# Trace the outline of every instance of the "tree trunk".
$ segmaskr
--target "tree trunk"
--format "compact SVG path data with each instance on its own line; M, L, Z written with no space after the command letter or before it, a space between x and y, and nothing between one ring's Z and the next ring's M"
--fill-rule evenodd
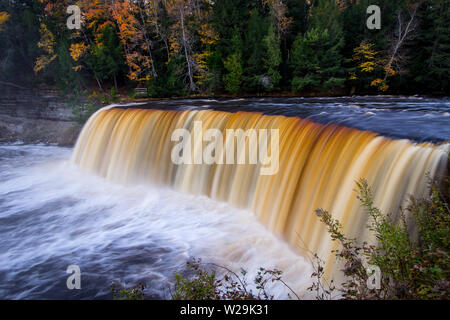
M183 8L180 8L180 17L182 32L182 36L184 51L188 69L189 85L189 92L195 91L195 85L193 79L193 75L191 63L189 57L187 46L188 46L188 42L186 38L186 35L184 25L184 12Z
M99 87L100 91L103 91L101 83L97 76L95 76L95 78Z
M144 17L142 11L142 7L141 9L140 4L138 4L141 19L143 24L143 28L144 30L142 31L149 55L150 61L151 62L152 76L156 78L157 77L157 73L155 68L153 59L152 54L150 42L147 37L146 32L146 25Z
M405 28L403 32L402 31L402 20L401 13L399 10L398 15L398 29L399 27L398 34L398 39L393 49L388 63L385 68L385 72L384 81L386 81L395 58L404 41L412 31L411 27L413 22L416 15L419 4L417 4L414 8L413 12L411 13L410 14L410 19Z

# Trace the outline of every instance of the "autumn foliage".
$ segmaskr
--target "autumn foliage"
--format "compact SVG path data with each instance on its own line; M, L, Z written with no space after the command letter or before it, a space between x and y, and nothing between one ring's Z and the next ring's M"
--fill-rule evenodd
M342 0L78 0L24 0L0 2L0 78L9 80L8 74L70 90L83 90L97 86L100 91L122 88L147 90L148 95L158 97L193 94L278 94L282 92L293 94L354 94L420 92L448 93L450 74L448 60L450 44L449 8L447 0L394 1ZM378 4L383 14L382 30L368 30L365 23L367 18L366 8L369 4ZM78 5L81 13L81 29L68 29L67 24L69 5Z

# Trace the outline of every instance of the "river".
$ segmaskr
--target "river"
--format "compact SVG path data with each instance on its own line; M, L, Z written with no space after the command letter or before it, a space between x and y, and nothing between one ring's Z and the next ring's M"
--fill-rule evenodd
M175 271L184 272L186 261L193 257L220 264L235 270L246 268L250 282L260 267L281 269L286 282L303 298L311 297L306 288L311 284L312 269L309 260L297 254L285 242L274 235L248 210L238 209L226 203L214 201L204 196L185 195L166 187L144 184L118 184L82 171L71 162L72 149L45 145L25 145L18 143L0 145L0 299L111 299L110 289L113 282L119 281L128 287L144 282L146 298L169 299ZM392 138L406 138L421 142L428 141L438 143L450 140L450 99L415 97L355 97L351 98L268 98L240 99L209 99L154 101L138 106L144 108L192 110L246 111L308 118L323 124L334 123L376 132ZM79 265L81 272L81 290L69 290L66 285L67 276L66 270L69 265ZM270 290L276 298L286 298L289 290L276 283Z

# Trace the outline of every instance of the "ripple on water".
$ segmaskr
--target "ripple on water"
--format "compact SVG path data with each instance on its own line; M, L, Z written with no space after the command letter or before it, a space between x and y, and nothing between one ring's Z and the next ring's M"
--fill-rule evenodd
M206 261L212 261L239 270L243 267L249 271L249 279L253 278L259 267L278 268L285 271L285 279L299 292L305 292L310 282L311 271L308 262L292 252L286 244L279 240L263 227L250 212L235 209L223 203L218 203L204 197L196 197L185 195L166 189L147 186L121 186L81 173L68 162L72 150L57 147L25 146L24 152L19 152L14 156L0 160L0 167L10 173L9 178L0 181L0 298L13 299L101 299L110 298L110 287L113 282L119 281L129 286L146 283L145 295L151 298L169 298L169 288L175 271L185 272L185 263L191 257L201 257ZM66 286L66 268L74 264L80 266L82 277L82 290L68 290ZM287 297L286 289L278 286L272 289L277 298ZM4 146L0 147L0 156L19 146Z

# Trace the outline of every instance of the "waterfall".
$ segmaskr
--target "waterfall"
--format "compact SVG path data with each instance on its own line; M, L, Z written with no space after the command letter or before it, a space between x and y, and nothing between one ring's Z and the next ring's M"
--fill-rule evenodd
M431 143L414 143L408 140L396 140L380 136L373 132L358 130L333 124L325 125L296 117L275 116L244 112L233 113L205 110L199 111L170 111L137 109L108 108L100 110L89 119L80 135L73 156L73 162L85 170L119 183L132 184L152 183L195 195L205 195L215 200L227 202L234 206L251 210L266 227L289 243L293 249L300 253L315 252L330 265L330 261L334 260L331 251L334 245L331 241L326 228L314 213L315 209L320 208L327 210L342 223L344 233L350 237L373 240L366 230L367 218L356 197L355 182L361 178L366 178L372 189L376 206L386 213L397 213L400 207L406 205L410 195L421 197L426 192L428 175L434 177L442 174L445 169L448 156L447 146L438 146ZM172 150L179 143L171 138L174 130L181 128L193 133L196 121L202 123L202 132L215 128L223 133L230 129L277 129L279 133L279 167L277 173L272 175L261 175L261 163L217 164L175 164L172 160ZM195 140L191 142L193 150L202 150L207 144L204 140ZM246 143L240 146L248 146L250 137L246 137Z

